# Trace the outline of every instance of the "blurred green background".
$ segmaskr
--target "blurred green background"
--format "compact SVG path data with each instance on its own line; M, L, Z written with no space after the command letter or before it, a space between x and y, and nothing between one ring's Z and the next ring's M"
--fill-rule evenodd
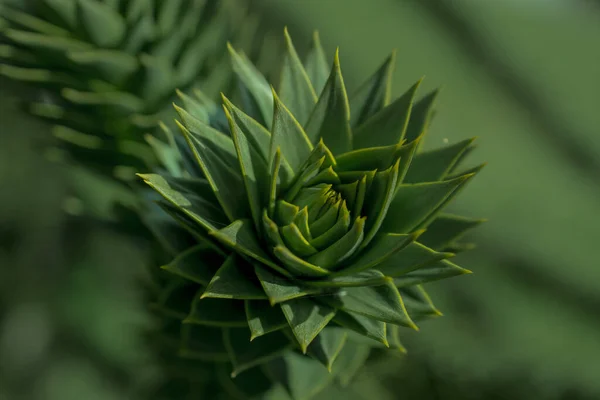
M600 2L593 0L402 1L398 0L256 0L256 8L277 30L287 24L297 43L308 42L312 30L317 28L330 56L338 45L344 74L350 90L375 69L394 47L399 50L393 91L398 95L425 74L424 91L444 85L427 147L478 135L473 161L490 163L451 207L462 214L490 219L470 237L478 248L459 258L475 275L430 286L432 297L445 316L423 325L420 333L407 333L408 356L373 366L372 373L385 370L391 394L365 394L365 398L419 399L600 399L600 264L597 253L600 236ZM64 199L71 193L66 175L74 173L46 160L39 144L49 136L47 127L21 113L15 96L23 88L0 80L0 400L130 399L133 386L152 374L138 334L148 324L138 282L144 275L144 248L103 228L82 230L77 219L64 212Z

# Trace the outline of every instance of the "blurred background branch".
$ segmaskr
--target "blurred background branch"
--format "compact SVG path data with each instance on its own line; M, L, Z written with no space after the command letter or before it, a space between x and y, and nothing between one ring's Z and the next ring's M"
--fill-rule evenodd
M415 1L423 10L426 16L430 18L443 29L455 42L458 47L476 64L482 67L495 82L499 91L508 97L523 109L524 113L529 113L539 129L532 132L542 135L541 139L552 144L557 152L563 156L565 161L578 169L581 175L587 177L593 184L598 185L598 176L600 176L600 157L577 138L589 136L593 133L572 134L578 129L568 125L567 121L557 118L557 113L548 106L528 78L515 71L506 57L501 57L498 52L486 37L486 33L481 31L475 21L469 20L452 1L444 0ZM600 2L593 0L599 6Z

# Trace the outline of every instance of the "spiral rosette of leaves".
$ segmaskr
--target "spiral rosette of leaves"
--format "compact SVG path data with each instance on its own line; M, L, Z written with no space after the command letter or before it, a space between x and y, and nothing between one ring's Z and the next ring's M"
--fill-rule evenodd
M60 140L52 142L61 149L60 157L69 159L112 178L115 173L122 178L131 168L136 171L157 165L157 160L150 146L160 146L153 138L144 136L172 113L171 103L176 90L201 89L197 94L202 99L214 98L229 85L231 75L225 44L229 40L250 53L256 50L257 19L249 16L243 2L211 0L35 0L31 11L26 12L6 6L2 7L0 22L0 60L0 74L44 89L43 94L28 106L28 111L54 124L53 134Z
M299 59L288 33L279 86L275 90L249 61L230 47L232 63L244 93L242 109L223 95L223 106L230 128L226 135L196 117L193 109L176 108L182 122L177 122L200 173L184 176L145 174L139 176L162 197L160 206L199 241L162 268L175 276L154 307L180 320L179 352L180 356L221 363L222 381L238 395L253 386L247 382L277 383L293 399L309 398L332 381L346 385L366 359L372 346L405 350L400 341L401 328L417 329L415 321L440 315L424 289L422 284L471 272L447 260L464 246L456 242L459 236L482 221L440 213L481 167L458 171L458 165L472 146L472 139L429 151L418 151L431 118L436 91L415 101L419 81L394 102L389 101L394 54L351 96L347 96L337 51L330 69L316 35L304 63Z

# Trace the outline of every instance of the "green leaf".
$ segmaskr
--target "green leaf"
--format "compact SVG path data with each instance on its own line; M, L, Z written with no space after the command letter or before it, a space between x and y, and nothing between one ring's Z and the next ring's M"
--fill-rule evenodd
M126 114L142 112L146 106L144 100L128 92L120 92L116 91L96 93L97 92L84 92L66 88L61 91L61 96L73 104L87 106L108 106L121 113Z
M285 201L296 203L294 200L300 192L306 185L309 180L317 174L325 160L323 156L320 160L301 170L299 174L295 178L292 185L287 190L284 197ZM297 205L302 206L298 204Z
M291 181L294 175L292 169L282 156L280 148L277 148L275 154L273 161L270 167L270 176L268 198L268 211L269 215L273 215L275 210L276 201L278 197L281 188L286 187Z
M182 324L181 331L181 346L179 352L180 356L187 358L197 359L205 361L213 361L222 362L230 360L223 340L223 336L222 329L214 327L188 324Z
M37 65L37 58L32 54L26 50L20 49L15 46L13 46L6 44L0 44L0 59L11 61L11 63L18 65L29 66L33 66ZM0 18L0 32L2 32L2 21Z
M255 267L255 272L263 288L269 299L271 305L317 293L321 290L306 288L293 281L288 278L273 273L265 268Z
M294 172L298 172L300 168L313 150L313 146L302 127L273 90L274 107L273 116L273 122L271 132L270 152L269 163L272 163L276 149L280 148L283 156L288 161Z
M142 15L137 19L132 22L132 26L129 30L121 47L128 53L134 55L139 54L147 43L153 41L155 37L155 27L152 13L145 12L142 10L143 15ZM146 7L145 3L142 7Z
M309 256L318 252L318 250L311 246L304 236L302 234L297 226L293 223L285 226L280 229L283 240L287 247L295 254L301 257L305 257Z
M239 374L253 367L267 362L279 356L293 346L287 337L281 333L276 332L264 337L257 338L251 342L247 329L223 329L223 340L233 366L231 377L234 378Z
M354 195L347 193L348 197L345 197L348 203L352 210L352 215L361 215L367 191L367 187L372 183L376 170L372 171L368 171L363 173L358 172L356 176L353 171L349 174L354 175L354 177L359 179L355 181L356 183L356 191ZM339 185L338 189L343 189Z
M281 236L277 224L273 220L269 218L267 210L263 209L262 221L263 225L263 233L266 238L271 246L283 246L285 245Z
M209 232L209 234L225 245L235 250L264 264L285 275L286 271L272 261L269 255L263 249L256 234L251 222L247 219L235 221L223 229Z
M415 285L413 286L406 286L399 289L401 295L409 315L415 320L420 320L426 318L443 316L442 314L434 305L429 296L421 285Z
M322 138L325 143L334 155L350 151L352 148L352 136L349 122L350 118L350 110L346 91L340 67L339 58L339 51L336 52L332 69L326 85L305 127L306 132L312 143L317 143Z
M350 215L346 205L345 200L340 199L336 201L334 200L340 197L335 197L332 199L328 200L321 210L318 210L318 215L315 210L312 214L318 216L310 223L311 213L311 208L308 209L309 215L309 228L312 236L318 237L330 230L336 223L339 216ZM334 243L333 241L328 244ZM335 201L335 203L331 202Z
M95 135L86 134L66 127L60 126L55 126L52 133L57 138L63 141L76 146L98 151L104 147L106 142L105 143L102 139Z
M415 140L427 131L433 112L433 108L440 90L434 90L426 95L415 103L411 112L411 117L408 124L404 138L409 141Z
M308 346L325 327L335 315L335 310L331 307L320 304L306 298L300 298L287 301L281 304L281 308L290 327L301 348L302 352L306 354Z
M228 45L234 71L242 83L250 93L258 106L264 121L269 124L273 119L273 102L272 93L266 79L246 57L243 57L235 51L231 45Z
M308 277L314 278L327 276L331 273L323 268L310 262L310 258L306 261L300 258L293 253L286 247L280 245L275 247L273 250L274 255L278 258L285 267L293 276Z
M468 139L452 145L424 152L419 153L415 155L405 178L405 183L411 183L430 182L442 180L446 177L456 164L461 155L471 144L476 139Z
M381 343L387 347L389 346L386 336L386 325L385 323L372 318L351 312L347 312L342 310L337 310L336 316L332 321L343 327L353 331L363 336Z
M236 107L232 102L223 95L222 98L225 105L229 111L232 118L238 127L244 134L251 145L261 156L266 163L269 159L270 142L271 140L271 134L268 130L255 120Z
M344 182L350 183L363 173L370 173L374 176L377 170L383 170L388 168L400 158L400 162L397 181L397 186L402 182L411 163L419 142L421 138L409 143L405 144L401 142L395 145L354 150L337 157L338 164L336 170Z
M352 111L351 125L353 129L361 125L371 117L376 114L382 109L389 104L391 93L391 89L393 73L395 66L396 52L394 51L371 77L359 87L355 93L350 97L350 107Z
M205 244L200 244L189 249L180 254L171 262L161 268L176 275L200 284L206 287L223 262L223 258L209 246Z
M394 283L398 288L449 278L460 275L473 273L471 271L463 268L447 260L443 260L430 264L402 275L394 279Z
M383 276L379 271L373 270L364 271L351 275L334 277L326 280L309 281L305 281L305 285L308 287L323 288L337 288L348 287L371 286L377 286L390 281L390 278Z
M461 170L460 172L455 172L453 171L446 179L446 180L450 179L454 179L459 177L479 173L486 165L487 167L487 163L481 163L483 164L476 165L476 166Z
M186 110L174 104L173 105L183 124L193 139L194 143L202 144L207 147L218 156L220 160L224 162L229 167L237 171L239 167L235 145L232 138L213 128L208 124L193 116Z
M379 268L378 266L398 253L415 241L421 232L421 231L410 234L378 233L374 238L370 245L351 260L350 264L336 272L333 276L351 276L360 272L374 268Z
M282 101L286 104L293 115L301 125L306 123L318 99L309 77L302 64L295 49L286 26L284 33L287 51L284 57L280 81L279 90Z
M71 35L67 30L41 19L35 17L31 15L6 6L2 6L2 17L29 30L49 36L55 36L66 37Z
M400 147L396 155L396 156L400 158L400 163L397 181L397 187L403 182L417 150L422 140L422 137L418 137L418 138Z
M248 325L251 333L250 339L251 341L256 338L284 328L288 326L287 320L285 318L280 307L273 306L268 301L253 301L247 300L245 303L245 308Z
M367 218L367 223L365 229L365 237L359 249L363 249L368 246L379 230L384 221L393 198L397 182L400 160L397 160L395 164L387 170L377 173L369 190L365 201L364 214Z
M309 240L310 245L319 250L322 250L326 248L331 244L336 242L342 238L348 231L350 224L350 213L344 203L343 206L339 208L339 213L333 226L320 235ZM306 230L310 233L310 229L308 223L308 209L306 207L302 210L306 210ZM309 237L313 236L311 232Z
M397 350L402 353L407 353L406 349L401 342L399 333L401 328L395 325L388 325L387 327L389 331L390 347L391 348Z
M314 187L309 187L301 188L300 190L293 199L293 203L300 208L307 208L308 218L309 223L313 221L316 215L315 207L322 207L325 203L333 185L327 184L321 184Z
M110 8L109 6L98 1L84 0L78 0L79 8L79 18L81 18L80 26L84 27L85 30L93 43L102 48L112 48L116 47L121 43L126 31L126 24L124 18L116 11Z
M273 160L270 165L270 176L267 207L268 215L274 215L277 199L279 194L280 168L282 172L284 168L281 168L282 159L281 150L278 148L275 153Z
M214 196L211 191L193 191L183 185L186 181L179 179L171 178L167 178L154 174L138 174L147 184L159 193L170 203L174 206L180 209L193 220L208 231L218 230L221 226L226 224L228 220L219 207L214 204L213 199ZM206 182L200 179L196 182Z
M420 242L433 249L440 251L444 251L469 230L473 229L480 224L486 221L485 219L475 219L449 214L439 214L435 219L428 227L425 233L419 239Z
M247 217L250 212L243 182L239 171L235 171L228 167L216 152L212 151L210 147L196 137L176 120L178 126L184 134L186 139L196 158L223 210L231 221Z
M352 343L352 345L344 347L337 358L337 362L334 369L334 372L336 379L343 388L345 388L350 385L353 379L359 371L365 364L370 354L370 347L368 346Z
M394 277L398 277L423 267L436 263L441 260L455 256L451 253L447 253L437 252L417 242L412 242L399 252L384 260L377 265L377 269L387 276Z
M268 182L268 168L266 162L256 150L252 146L250 141L241 128L239 128L228 111L225 107L225 112L230 124L230 128L237 153L242 177L246 190L249 205L255 225L258 229L261 219L260 215L266 200L262 197L266 194L266 182Z
M109 82L117 85L121 84L134 73L136 72L139 66L139 61L133 56L122 51L97 49L95 50L70 52L68 56L70 60L77 64L93 68L101 73L103 78Z
M309 257L307 261L322 268L330 268L350 257L357 251L364 237L365 219L367 218L363 217L361 218L357 218L348 232L340 239L315 255Z
M199 292L192 303L192 308L189 314L183 321L184 324L196 324L217 327L246 327L247 323L244 308L244 302L239 300L219 299L213 299L209 298L201 299Z
M465 173L459 176L449 178L445 180L446 182L456 180L464 179L464 184L462 184L440 203L436 209L431 213L419 224L418 229L426 229L436 218L441 211L449 204L451 200L459 194L465 188L467 183L475 176L481 171L481 169L487 165L487 162L478 166L471 168Z
M320 94L326 84L329 73L329 69L325 54L320 42L318 31L314 31L311 45L306 57L305 63L304 63L306 72L314 88L316 94Z
M78 24L78 20L77 5L76 0L45 0L44 5L50 9L50 14L55 14L61 22L64 22L69 28L74 29Z
M278 200L276 204L275 214L275 218L279 226L286 225L293 223L295 217L299 211L298 206L287 202L283 200Z
M325 159L322 164L322 168L326 168L331 166L335 167L337 165L337 161L329 149L325 144L321 138L314 147L311 154L307 159L302 169L306 168L324 157Z
M288 352L281 358L271 361L266 367L267 373L274 382L280 382L284 387L293 400L308 400L327 387L333 376L325 372L324 368L309 357L292 352ZM281 397L275 397L279 400Z
M323 301L335 307L384 322L405 326L418 330L418 329L407 313L397 288L390 282L379 286L359 287L351 287L345 288L343 292L334 297L324 297Z
M178 18L178 14L182 7L182 0L172 0L163 2L158 12L157 23L160 33L163 36L170 32L175 26L177 22Z
M265 127L270 129L272 120L266 121L260 108L252 94L241 81L239 78L234 75L233 80L236 84L234 88L235 102L239 104L241 109L258 122ZM217 88L214 84L211 84L212 90L216 92ZM215 78L209 77L211 81ZM227 83L224 79L223 83Z
M358 149L372 147L393 145L401 142L404 138L410 118L414 96L422 80L420 80L404 94L392 103L381 110L356 129L354 133L354 149Z
M310 232L308 220L308 207L305 206L297 213L293 221L296 225L300 231L304 238L306 238L313 247L314 245L312 237Z
M178 89L176 89L176 95L181 101L183 105L182 111L184 111L183 115L186 117L189 115L192 122L194 119L208 125L210 120L209 115L209 111L208 111L211 106L210 102L206 102L205 98L199 97L192 97L184 93ZM188 124L184 120L184 124L189 128ZM180 118L184 118L181 115L180 113Z
M16 67L9 65L0 65L0 75L7 77L13 80L39 84L44 85L62 85L69 84L70 78L64 74L52 72L48 70Z
M341 184L341 180L335 171L334 172L333 166L329 166L329 167L321 169L321 171L307 182L306 185L309 186L325 183L326 184Z
M336 171L354 171L383 170L389 168L399 158L399 152L402 147L402 143L398 143L379 147L373 147L357 149L337 156L336 159L337 162Z
M167 135L168 142L166 143L154 136L149 134L144 135L144 140L149 144L152 149L154 154L159 162L166 170L169 175L176 177L181 177L184 175L182 163L182 156L175 142L170 129L162 122L158 124L166 137Z
M347 334L344 329L333 327L325 327L308 347L308 354L323 364L327 368L329 372L332 372L332 367L343 348L347 339Z
M418 226L422 222L438 210L438 207L451 197L456 190L467 182L474 175L469 175L446 181L414 184L403 184L399 186L381 227L382 230L389 232L402 233L406 233L410 232Z
M28 48L32 51L53 52L57 52L61 54L72 51L80 51L93 49L93 46L86 42L70 38L64 37L49 36L41 34L13 29L7 29L3 31L3 35L10 39L10 40Z
M268 299L254 273L253 266L235 254L231 254L211 279L201 298L219 298L234 299L253 300Z

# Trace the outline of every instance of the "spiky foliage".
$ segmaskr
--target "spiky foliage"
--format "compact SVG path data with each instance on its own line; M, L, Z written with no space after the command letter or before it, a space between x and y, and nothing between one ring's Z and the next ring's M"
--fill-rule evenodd
M430 151L417 151L430 123L436 91L414 100L420 80L398 99L389 101L394 54L351 96L347 96L337 51L330 69L316 35L304 64L286 33L287 51L283 58L280 82L275 90L249 61L230 47L232 63L244 93L242 104L236 104L223 95L223 106L229 125L229 133L220 132L204 122L199 103L192 108L176 108L180 119L177 123L189 147L177 150L184 160L193 158L196 164L178 176L143 174L139 176L163 198L158 204L199 242L183 252L162 269L173 274L155 307L172 318L175 335L181 318L179 349L182 357L219 362L235 379L222 378L238 394L249 388L270 388L269 380L279 383L293 399L307 399L332 380L346 384L365 360L371 347L385 346L404 351L400 339L402 327L417 329L414 321L440 315L423 288L424 283L470 272L447 260L461 247L455 239L481 221L440 213L481 167L459 172L458 165L472 146L472 139Z
M121 176L129 170L120 167L125 166L138 170L154 166L157 161L143 135L173 112L170 106L176 89L201 88L205 96L216 96L228 84L231 72L224 47L227 39L248 50L252 47L257 21L247 17L239 2L211 0L120 0L112 1L90 0L35 0L32 14L7 7L1 9L0 34L4 42L0 47L0 74L30 83L38 89L45 88L44 95L29 105L29 111L55 124L53 132L63 150L62 155L110 177L116 172Z

